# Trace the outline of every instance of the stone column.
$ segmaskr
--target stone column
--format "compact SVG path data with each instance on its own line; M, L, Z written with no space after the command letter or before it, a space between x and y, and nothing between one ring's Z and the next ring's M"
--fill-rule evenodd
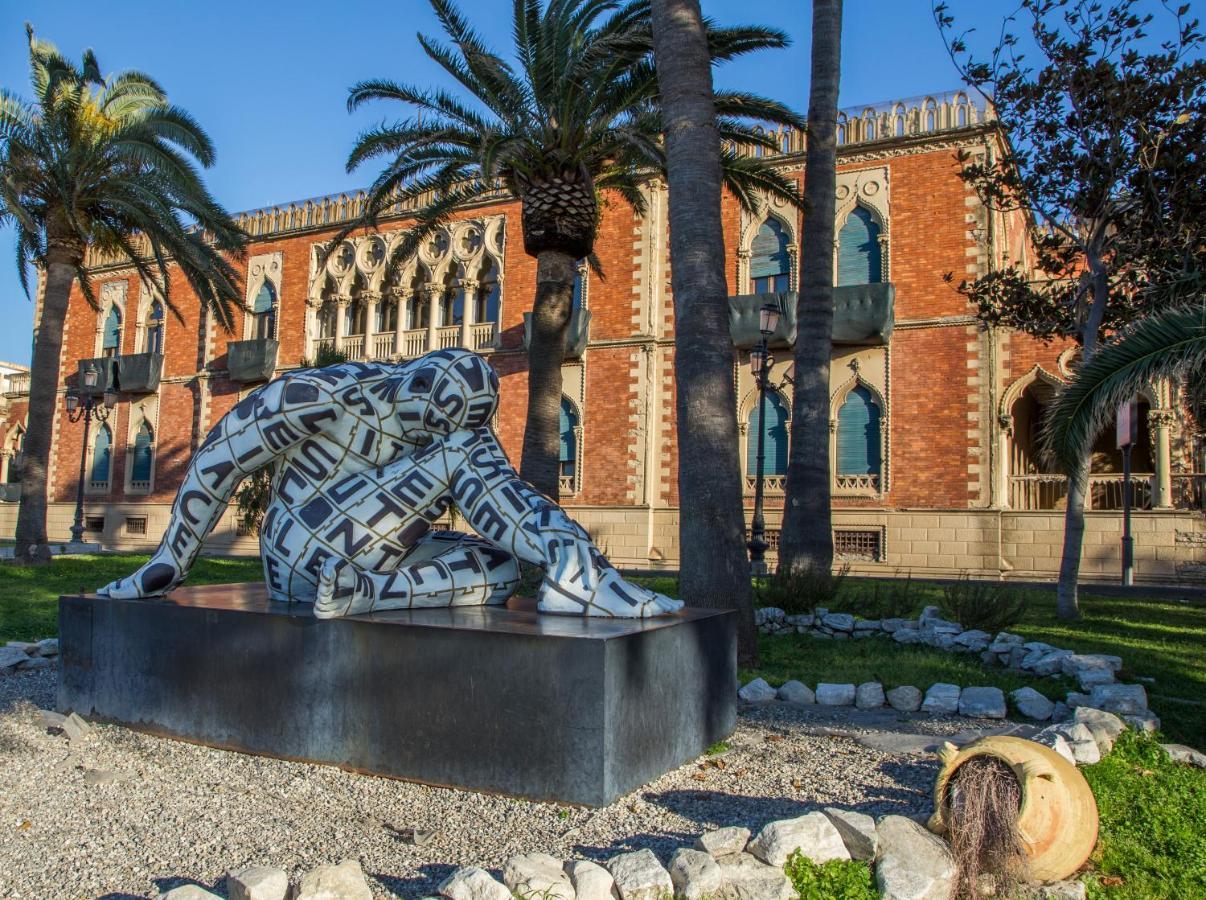
M444 288L440 285L429 284L423 286L422 290L426 298L428 318L427 333L427 351L437 350L437 317L439 313L439 300Z
M344 339L346 336L346 311L350 298L346 296L339 296L334 298L336 303L336 318L335 329L334 348L338 351L342 350Z
M1152 504L1154 508L1171 508L1173 504L1171 481L1171 430L1176 421L1176 412L1169 408L1158 408L1149 411L1148 422L1154 453L1154 478Z
M365 311L365 318L363 360L369 360L375 358L375 347L373 339L375 334L375 327L377 308L381 297L380 293L372 291L363 291L360 296L360 300L364 303Z
M390 288L389 295L396 307L394 357L401 357L403 350L403 337L405 328L406 300L401 290L397 288Z
M476 305L476 296L478 285L477 281L470 279L461 281L461 288L463 299L461 330L461 346L471 350L475 349L471 342L471 324L476 324L475 322L471 323L471 314Z

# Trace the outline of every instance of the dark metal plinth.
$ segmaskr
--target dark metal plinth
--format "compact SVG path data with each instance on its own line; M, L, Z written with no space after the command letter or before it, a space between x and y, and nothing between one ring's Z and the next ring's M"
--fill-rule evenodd
M643 621L542 615L514 601L512 606L387 612L327 621L315 620L308 605L270 602L262 584L187 587L159 600L113 600L92 595L60 597L59 709L226 749L322 763L421 782L578 804L603 805L682 764L731 732L735 722L735 616L727 612L695 610Z

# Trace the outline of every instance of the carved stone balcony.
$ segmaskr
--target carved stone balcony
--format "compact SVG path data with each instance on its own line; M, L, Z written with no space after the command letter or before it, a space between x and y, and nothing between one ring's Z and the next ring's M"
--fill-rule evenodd
M833 345L887 345L892 333L894 318L894 285L890 283L839 286L834 288ZM759 326L760 309L768 302L778 302L781 310L779 325L769 342L772 348L782 348L794 345L797 331L796 309L798 300L797 292L776 293L734 296L729 298L729 321L731 338L738 349L749 349L756 346L761 337Z
M158 389L163 365L163 355L159 353L142 353L119 356L116 359L117 387L122 391L128 393L153 393Z
M263 338L229 343L227 355L227 368L230 379L238 383L250 383L269 380L275 371L279 344L278 340Z
M589 328L591 317L590 309L579 308L572 311L567 330L565 355L566 359L576 359L581 357L589 342ZM523 341L525 349L530 349L531 335L531 313L524 313L524 334Z

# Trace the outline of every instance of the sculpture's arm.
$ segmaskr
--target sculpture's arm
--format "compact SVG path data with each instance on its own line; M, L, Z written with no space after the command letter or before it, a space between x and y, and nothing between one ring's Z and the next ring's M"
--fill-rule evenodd
M546 569L546 578L540 592L541 610L582 614L640 617L676 611L683 603L624 581L594 544L585 530L556 504L519 477L491 432L486 427L450 438L445 449L452 499L478 534L522 560Z
M218 422L191 460L172 508L170 521L159 546L147 564L127 578L118 579L100 590L100 594L118 598L149 597L164 594L184 580L206 537L221 518L238 484L247 476L339 421L340 409L329 389L311 376L284 376L264 386L243 400Z

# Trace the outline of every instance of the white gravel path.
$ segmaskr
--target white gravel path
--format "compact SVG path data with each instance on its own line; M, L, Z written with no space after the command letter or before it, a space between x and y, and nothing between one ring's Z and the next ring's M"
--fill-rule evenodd
M509 855L539 850L558 856L602 859L621 851L648 847L663 858L707 828L729 825L752 827L833 804L877 815L925 813L937 764L932 756L904 756L865 747L850 736L825 733L835 713L776 706L743 711L726 755L687 764L607 808L595 810L521 801L348 773L337 769L226 752L101 725L76 744L44 728L37 710L54 706L56 672L47 670L0 677L0 898L153 898L158 891L193 880L224 896L225 871L249 865L277 865L296 877L315 866L354 857L363 864L377 897L416 897L431 893L438 881L458 865L477 864L497 870ZM926 720L926 733L953 733L972 724L965 720ZM405 834L411 828L434 832L429 842L417 847ZM846 722L846 734L881 729L888 716L872 729Z

